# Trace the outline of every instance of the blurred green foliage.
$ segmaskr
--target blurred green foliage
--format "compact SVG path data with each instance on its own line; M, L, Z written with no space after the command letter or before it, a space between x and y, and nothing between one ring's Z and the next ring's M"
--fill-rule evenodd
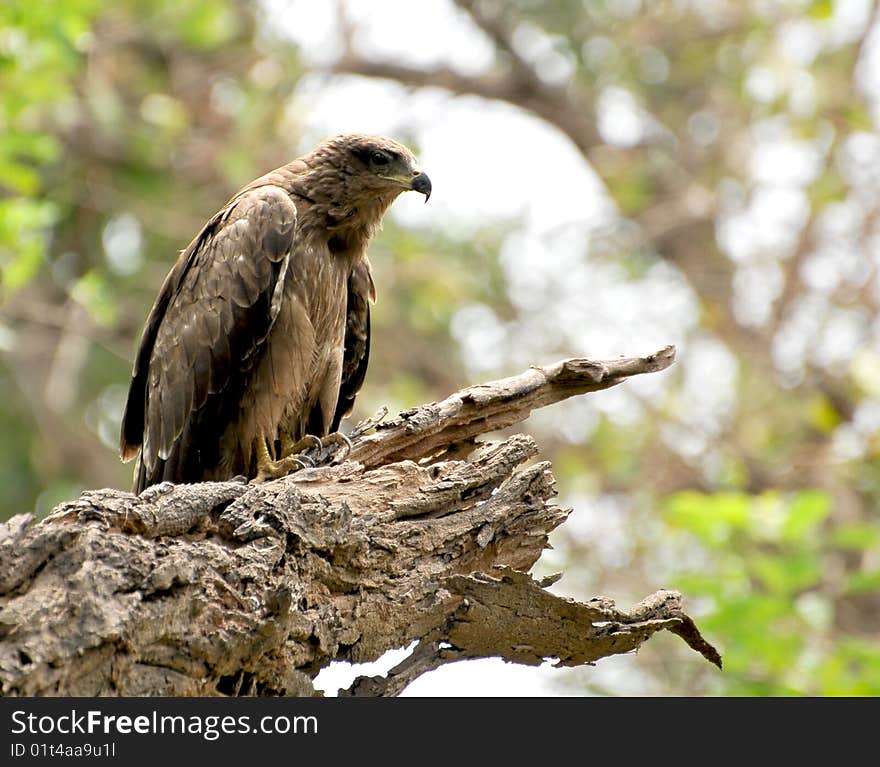
M706 558L701 568L679 575L676 585L691 598L705 597L710 605L699 621L704 629L714 635L725 637L725 675L729 677L728 693L750 695L778 692L817 695L856 693L848 680L825 680L813 674L816 651L827 639L833 607L830 598L822 593L823 560L827 552L820 532L832 509L828 495L820 491L800 491L787 496L771 490L758 496L727 492L710 495L689 491L669 495L663 507L664 522L674 530L688 531L695 539L690 545L701 547ZM846 648L834 648L823 663L837 663L848 654ZM880 680L866 680L862 692ZM776 679L772 687L766 681Z
M557 56L569 61L568 100L602 124L602 93L624 93L643 117L642 134L634 139L603 133L598 141L583 129L582 152L602 179L622 219L651 243L650 259L673 264L699 296L699 327L679 349L678 384L652 400L641 418L624 420L610 412L591 425L580 448L559 443L554 466L575 507L592 507L589 532L561 530L555 544L569 553L552 564L582 582L579 595L604 593L636 600L667 578L692 602L699 625L724 654L724 674L702 670L683 653L676 668L657 659L655 645L639 652L647 679L634 689L656 693L686 689L692 694L781 695L875 695L880 693L880 429L878 425L878 308L876 241L878 186L853 169L861 163L876 164L876 154L855 159L854 147L879 146L876 53L868 31L878 28L876 8L843 2L689 3L515 3L517 9L501 17L507 28L530 25L546 36L529 59L539 67ZM700 365L687 352L712 338L732 361L733 401L708 414L698 406L722 381L707 374L701 387L687 382ZM771 239L773 194L791 194L803 211L776 240ZM793 145L808 150L815 165L801 177L785 177L788 167L777 159ZM578 675L587 688L608 693L600 673ZM841 328L863 322L872 329L855 330L847 353ZM765 286L773 284L767 312L753 311ZM864 270L860 276L847 276L848 257ZM483 22L501 28L498 16Z
M0 444L0 518L31 509L41 514L87 487L129 485L131 468L115 458L118 430L135 342L164 274L204 220L244 183L300 154L301 123L287 105L304 70L295 47L260 20L260 6L237 2L146 0L95 2L5 3L0 10L0 336L1 439ZM371 386L361 399L356 417L371 415L380 405L403 408L426 398L438 398L461 384L463 376L448 329L457 299L505 304L495 258L499 236L488 232L472 243L434 233L404 231L389 221L372 254L382 294L375 310ZM449 266L450 279L440 280L423 265L432 259Z
M2 130L0 141L0 187L4 192L0 205L0 271L6 292L25 285L38 271L45 255L47 234L59 214L52 200L41 199L42 181L39 168L57 160L62 147L56 137L44 127L46 119L63 108L72 96L72 79L81 65L81 47L88 34L91 18L97 4L93 2L47 3L37 5L13 1L0 8L0 123Z

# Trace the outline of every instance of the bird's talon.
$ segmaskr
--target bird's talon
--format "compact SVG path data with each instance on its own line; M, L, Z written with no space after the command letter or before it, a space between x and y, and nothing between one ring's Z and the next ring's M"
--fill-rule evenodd
M260 467L256 476L253 481L255 483L261 483L267 481L281 478L300 470L314 467L314 463L310 459L300 456L289 456L278 461L272 461Z
M336 432L325 437L325 443L331 443L337 445L337 449L333 451L331 463L336 464L343 463L352 450L353 445L351 440L344 434L340 432Z

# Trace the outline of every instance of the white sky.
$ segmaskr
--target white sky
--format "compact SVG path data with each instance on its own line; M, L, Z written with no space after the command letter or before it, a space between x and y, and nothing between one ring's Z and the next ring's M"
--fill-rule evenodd
M549 675L563 673L553 669L547 664L538 669L510 663L495 658L460 662L451 664L419 677L404 690L402 697L468 697L491 696L495 697L556 696L560 692L548 684ZM337 661L321 671L315 681L316 688L332 696L340 688L348 688L357 676L382 675L406 657L410 648L387 652L378 662L353 665Z

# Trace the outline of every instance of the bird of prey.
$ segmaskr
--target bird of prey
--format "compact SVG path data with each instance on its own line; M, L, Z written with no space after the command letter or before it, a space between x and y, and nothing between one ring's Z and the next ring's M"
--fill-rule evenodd
M135 493L161 481L186 482L227 479L241 475L259 480L284 475L296 465L295 455L308 440L335 434L343 417L349 413L366 374L370 344L370 302L376 299L366 247L397 195L411 189L430 197L431 183L406 146L384 137L357 134L332 137L307 154L249 183L204 225L170 270L147 319L134 364L121 430L120 453L123 462L138 456L134 480Z

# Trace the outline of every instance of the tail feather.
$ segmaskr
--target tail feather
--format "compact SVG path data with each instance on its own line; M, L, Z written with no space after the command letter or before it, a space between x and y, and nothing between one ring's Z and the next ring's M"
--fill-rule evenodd
M138 453L134 471L133 486L133 491L135 494L139 494L147 487L146 468L142 460L140 453Z

